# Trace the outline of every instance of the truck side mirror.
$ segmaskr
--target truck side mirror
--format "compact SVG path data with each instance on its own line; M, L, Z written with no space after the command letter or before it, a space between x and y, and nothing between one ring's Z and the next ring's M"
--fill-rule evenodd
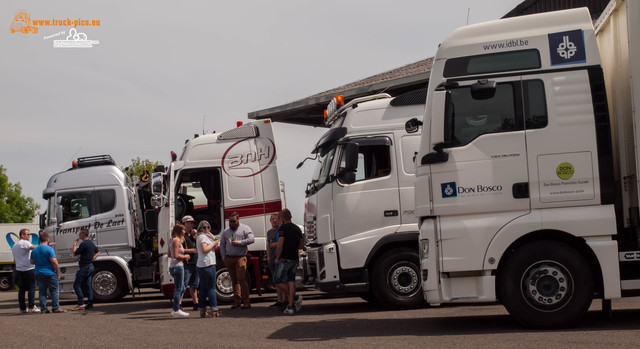
M39 219L39 227L40 229L44 229L46 226L46 210L45 213L40 214Z
M344 167L340 169L338 175L341 181L346 184L351 184L355 182L355 173L357 169L358 163L358 152L359 148L358 144L353 142L345 143L344 158Z
M163 191L163 182L162 173L158 172L154 172L152 175L152 194L157 195L161 195Z
M416 118L412 118L405 123L405 131L408 133L414 133L418 131L419 127L420 126L424 123Z
M479 81L471 86L471 95L473 99L480 100L484 100L489 99L494 97L496 90L496 82L487 80L477 80Z

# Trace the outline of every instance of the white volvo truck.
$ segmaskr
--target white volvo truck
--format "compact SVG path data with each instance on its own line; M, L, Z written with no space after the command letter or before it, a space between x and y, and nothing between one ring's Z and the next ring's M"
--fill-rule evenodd
M42 195L48 202L46 215L41 219L43 228L51 237L61 269L60 280L61 292L73 292L72 288L77 266L72 247L80 229L86 228L101 252L94 263L96 270L92 283L96 301L116 301L137 287L159 287L168 298L173 295L174 283L169 273L167 254L171 228L186 215L192 215L196 221L207 220L212 226L212 232L218 234L227 226L228 214L233 211L238 212L243 222L251 227L255 235L255 243L249 246L248 266L250 283L260 291L263 277L268 276L265 249L270 214L281 210L278 173L275 165L276 153L270 120L260 120L217 134L202 135L187 142L179 159L174 155L168 170L160 169L141 182L132 183L108 155L80 158L74 167L51 177ZM233 289L229 275L218 254L216 291L221 302L233 300Z
M582 318L594 298L602 298L604 310L610 310L610 299L640 294L639 183L640 149L638 104L640 100L640 44L631 37L640 31L640 2L618 0L611 3L594 27L588 10L584 8L498 20L460 28L451 33L438 48L431 75L421 140L416 162L416 211L419 218L422 285L425 297L430 304L465 302L501 302L515 319L525 326L544 328L570 326ZM414 119L406 125L413 132L420 123Z
M406 134L403 123L412 118L422 119L426 92L424 88L393 98L386 93L354 99L346 104L340 95L329 104L325 123L331 128L317 143L312 151L317 162L313 177L307 185L305 207L305 231L308 265L304 263L307 282L326 292L339 293L356 293L365 299L378 302L386 306L409 307L425 304L421 290L418 251L418 229L414 209L413 185L414 181L414 160L420 138L418 134Z

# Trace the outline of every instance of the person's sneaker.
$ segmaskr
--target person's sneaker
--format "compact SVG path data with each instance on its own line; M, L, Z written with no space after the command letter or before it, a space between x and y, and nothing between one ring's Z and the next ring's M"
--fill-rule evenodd
M213 318L220 317L222 316L220 312L217 310L209 310L208 313L208 317Z
M294 300L295 311L298 312L301 310L302 303L303 297L302 295L298 295L295 301Z
M45 309L44 313L48 314L52 312L48 309ZM41 312L42 314L42 311Z
M200 317L202 318L206 318L211 317L207 311L203 310L201 311L200 312Z
M87 305L79 305L75 307L71 310L75 311L78 311L85 310L86 306Z
M247 309L251 308L251 305L249 304L244 304L246 305L242 305L241 308L242 309Z
M66 313L66 310L64 309L57 309L55 310L51 311L54 313Z
M34 313L40 313L40 309L36 306L35 305L30 309L28 309L29 312Z
M87 311L93 309L93 304L87 304L86 303L85 308L84 310Z
M284 309L284 314L289 315L294 315L295 313L295 308L292 306L287 306L285 310Z
M275 302L275 303L269 306L270 307L282 307L283 303L278 301Z
M172 317L187 317L189 316L189 312L188 314L180 309L176 311L172 311L171 314Z

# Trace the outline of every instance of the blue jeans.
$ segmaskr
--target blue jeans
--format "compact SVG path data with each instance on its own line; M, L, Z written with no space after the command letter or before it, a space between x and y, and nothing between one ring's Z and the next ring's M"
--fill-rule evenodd
M185 264L184 266L184 270L185 288L188 287L192 287L198 289L199 287L199 278L197 273L196 266L195 264Z
M93 305L93 293L91 283L93 274L95 270L93 264L87 264L89 265L80 266L76 274L74 283L73 287L76 294L78 298L78 305L82 306L84 303L83 286L87 292L88 300L87 305Z
M200 287L198 295L198 306L200 311L206 310L206 298L210 299L209 300L210 309L214 311L218 311L217 298L215 290L216 278L216 265L212 265L207 267L202 268L198 267L197 271L200 281Z
M178 266L169 269L169 271L174 280L175 290L174 288L173 305L173 311L176 311L180 309L180 302L182 295L185 290L184 277L184 269L182 266Z
M41 312L45 312L47 309L47 304L46 293L48 289L51 295L52 305L52 310L55 311L60 308L59 301L59 294L58 275L52 275L36 274L36 278L39 290L39 297Z
M36 287L35 276L35 271L32 269L25 271L16 271L16 282L19 288L18 297L20 310L24 310L31 309L35 306L35 291ZM28 295L28 308L25 300L25 291Z
M299 261L282 258L276 263L275 272L273 278L273 284L276 284L288 282L295 282L295 278L298 265Z

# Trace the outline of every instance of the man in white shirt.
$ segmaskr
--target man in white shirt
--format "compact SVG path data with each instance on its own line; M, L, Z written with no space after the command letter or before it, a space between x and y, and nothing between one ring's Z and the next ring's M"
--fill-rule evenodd
M33 312L36 313L41 311L35 304L35 276L34 265L30 263L30 252L37 246L30 243L31 234L28 229L21 229L19 233L20 240L12 247L12 252L16 265L16 282L19 287L18 297L20 310L23 313ZM25 291L28 295L28 308L25 302Z

